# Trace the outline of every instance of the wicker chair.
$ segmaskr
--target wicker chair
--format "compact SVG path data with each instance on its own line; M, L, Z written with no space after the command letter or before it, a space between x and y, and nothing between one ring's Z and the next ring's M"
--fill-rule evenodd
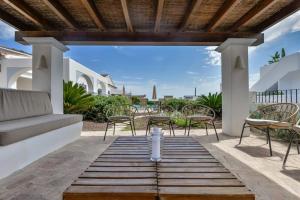
M272 151L270 135L269 130L272 129L279 129L286 130L290 131L292 126L296 123L296 120L299 109L298 105L290 103L278 103L280 104L275 104L264 106L258 109L247 117L243 126L240 138L239 144L241 144L242 139L245 127L254 127L265 132L266 132L267 142L269 145L270 150L270 154L272 157Z
M299 143L300 136L299 138L300 132L300 118L297 123L294 125L290 131L290 142L284 159L283 166L285 166L290 150L292 144L296 139L296 142L298 154L300 154Z
M169 126L170 134L171 135L175 136L175 132L174 130L172 116L175 111L172 107L168 106L164 106L159 109L155 109L148 107L147 109L148 117L148 121L146 131L146 137L149 131L150 133L150 130L151 126L156 125L158 126L167 125Z
M189 136L190 130L192 125L194 125L202 123L205 125L206 131L207 136L208 134L207 125L212 125L214 129L216 136L217 140L219 141L218 133L217 133L215 125L215 113L213 109L204 105L187 105L183 107L182 112L185 117L186 123L186 125L189 121L188 131L187 135ZM185 128L185 136L186 134L187 125Z
M121 105L119 106L114 106L108 109L106 113L107 120L106 131L105 129L104 140L105 140L108 128L109 125L113 125L113 135L115 135L115 127L117 123L121 123L123 124L130 125L132 134L132 136L136 135L135 125L134 121L135 119L135 115L137 112L137 108L131 105Z

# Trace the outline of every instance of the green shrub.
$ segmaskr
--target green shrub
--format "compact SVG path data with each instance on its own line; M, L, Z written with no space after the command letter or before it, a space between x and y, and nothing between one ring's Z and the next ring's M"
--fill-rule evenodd
M172 98L174 99L168 99L163 101L162 103L162 107L165 106L169 106L176 110L177 111L181 112L183 107L187 105L192 103L192 101L190 100L182 99L178 99Z
M118 106L126 104L130 104L130 99L129 101L128 97L120 96L94 96L94 103L84 114L84 118L85 120L89 120L97 122L103 122L105 121L107 116L106 115L108 109L112 107Z
M207 95L203 95L196 100L197 102L197 104L201 104L207 106L211 108L215 111L217 117L222 117L222 94L220 93L213 93L215 94L210 93L206 96Z
M72 83L74 82L70 81L69 82L65 82L63 83L64 91L64 113L69 114L80 114L85 111L87 110L93 105L94 101L93 97L91 94L87 94L84 88L78 84L74 84Z
M141 101L140 98L139 98L135 96L134 96L132 97L131 98L132 104L135 105L140 105Z

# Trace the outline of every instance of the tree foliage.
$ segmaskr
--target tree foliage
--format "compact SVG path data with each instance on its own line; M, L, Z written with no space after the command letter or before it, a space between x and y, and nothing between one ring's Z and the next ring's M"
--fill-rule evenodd
M285 54L285 50L283 47L281 50L281 55L277 50L274 55L272 55L270 60L267 62L270 64L274 63L279 62L281 58L285 57L286 53Z
M71 113L76 114L81 113L85 111L92 105L93 105L94 100L92 95L91 94L87 94L85 88L76 83L74 85L72 81L68 81L70 82L65 82L63 83L64 91L64 113L69 114Z
M222 115L222 94L220 93L210 93L207 95L203 95L197 99L197 103L203 105L207 106L211 108L215 111L217 117L221 117Z

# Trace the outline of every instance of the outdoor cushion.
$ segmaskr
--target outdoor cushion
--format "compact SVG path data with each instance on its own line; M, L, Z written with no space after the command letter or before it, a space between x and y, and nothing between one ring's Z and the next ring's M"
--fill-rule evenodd
M212 117L204 115L189 115L191 116L187 116L187 119L198 121L208 121L214 119Z
M83 120L81 115L71 115L53 114L50 115L46 115L34 117L20 119L0 122L0 145L2 146L10 144L41 134L70 125L74 124Z
M116 122L120 122L131 121L132 119L132 117L130 116L112 116L107 119L110 121Z
M168 116L156 115L151 115L150 117L149 115L149 120L158 121L167 121L171 119L172 118Z
M0 122L3 121L19 119L36 116L52 114L52 107L48 93L44 92L34 91L27 91L8 89L0 89Z
M261 119L254 119L248 118L245 120L247 124L254 126L264 126L272 128L288 128L290 125L290 123L285 122L281 122L273 120Z

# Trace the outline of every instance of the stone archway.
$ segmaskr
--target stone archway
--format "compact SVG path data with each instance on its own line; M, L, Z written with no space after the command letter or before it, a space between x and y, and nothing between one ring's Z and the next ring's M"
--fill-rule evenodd
M32 90L32 69L30 68L20 68L22 69L17 69L9 78L7 85L7 87L12 89L27 90Z
M85 74L81 74L78 78L77 83L81 85L85 88L88 93L93 93L94 91L94 87L93 82L90 77Z
M104 82L98 80L97 83L98 92L97 90L98 95L103 96L107 95L107 88Z

